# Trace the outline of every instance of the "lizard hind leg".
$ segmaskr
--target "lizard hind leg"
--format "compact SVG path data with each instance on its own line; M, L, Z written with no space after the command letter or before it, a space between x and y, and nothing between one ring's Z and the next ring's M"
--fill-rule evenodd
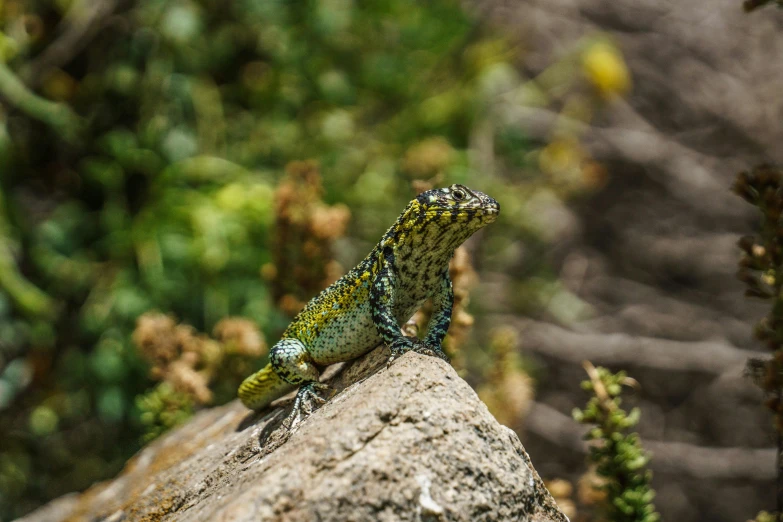
M275 372L290 384L301 385L294 402L292 411L282 425L289 431L293 431L300 422L327 401L318 394L329 389L327 385L318 382L320 374L319 370L311 360L305 345L297 339L287 338L280 341L274 346L270 353L270 363Z

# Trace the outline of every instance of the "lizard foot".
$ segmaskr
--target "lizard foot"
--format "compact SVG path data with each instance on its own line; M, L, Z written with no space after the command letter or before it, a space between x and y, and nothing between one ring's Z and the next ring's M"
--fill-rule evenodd
M447 362L450 362L449 358L440 347L435 347L415 338L401 336L392 342L390 346L391 354L387 362L387 368L400 356L409 351L413 351L425 355L437 357Z
M327 392L330 388L325 384L314 381L302 385L299 389L291 412L283 422L281 427L290 433L296 430L301 422L314 411L327 402L318 392Z

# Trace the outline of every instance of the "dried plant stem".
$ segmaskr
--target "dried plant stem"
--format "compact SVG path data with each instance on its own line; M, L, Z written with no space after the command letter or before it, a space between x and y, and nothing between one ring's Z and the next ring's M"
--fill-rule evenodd
M760 211L762 220L761 229L758 234L742 237L737 244L743 251L736 277L746 284L746 296L770 301L770 311L756 326L755 337L765 345L772 354L772 358L764 359L753 357L748 360L746 371L766 395L766 404L773 414L773 423L777 432L776 465L777 482L775 519L783 521L783 228L780 223L783 212L783 169L770 165L760 165L749 171L739 173L732 188L734 192Z

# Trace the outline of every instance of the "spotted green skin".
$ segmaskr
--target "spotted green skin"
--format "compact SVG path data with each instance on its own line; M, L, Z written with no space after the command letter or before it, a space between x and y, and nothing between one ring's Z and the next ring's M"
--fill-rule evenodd
M461 185L453 185L447 188L434 189L421 194L409 204L367 257L341 278L309 302L286 329L281 339L270 351L270 364L244 380L238 391L239 398L248 408L260 410L298 385L303 385L300 392L317 382L321 367L359 357L385 342L396 353L413 350L445 358L440 346L450 326L453 298L452 286L449 274L449 262L456 248L475 232L496 219L499 212L499 204L489 196ZM423 342L404 337L400 328L429 297L433 300L433 311L428 332Z

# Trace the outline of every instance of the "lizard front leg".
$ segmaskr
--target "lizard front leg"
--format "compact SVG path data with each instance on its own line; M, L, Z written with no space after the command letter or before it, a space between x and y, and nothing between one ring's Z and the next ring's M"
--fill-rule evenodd
M398 279L394 267L394 255L390 247L385 247L383 251L379 270L374 279L370 293L370 300L372 319L380 337L389 347L392 353L389 361L389 365L396 358L406 352L411 350L428 355L435 356L448 360L440 349L434 350L418 339L404 336L401 332L401 328L397 319L394 314L394 308L398 286Z
M329 388L325 385L318 382L320 372L311 360L304 344L297 339L287 338L279 341L270 352L270 364L275 373L288 383L294 385L300 385L292 410L288 417L283 424L289 431L293 431L302 419L311 413L318 407L326 402L318 393Z
M436 352L438 356L448 361L448 358L443 351L441 346L450 326L454 299L452 284L450 277L448 264L439 276L439 285L435 293L432 298L433 310L426 335L424 341L426 345Z

